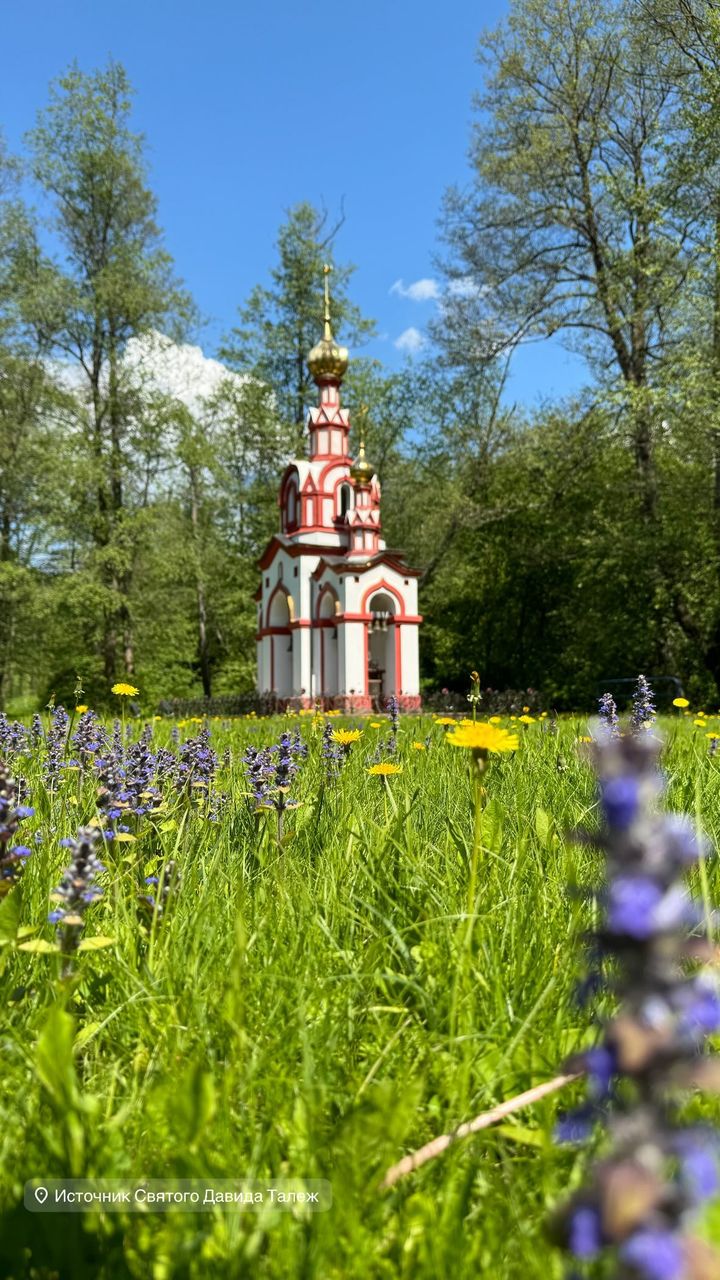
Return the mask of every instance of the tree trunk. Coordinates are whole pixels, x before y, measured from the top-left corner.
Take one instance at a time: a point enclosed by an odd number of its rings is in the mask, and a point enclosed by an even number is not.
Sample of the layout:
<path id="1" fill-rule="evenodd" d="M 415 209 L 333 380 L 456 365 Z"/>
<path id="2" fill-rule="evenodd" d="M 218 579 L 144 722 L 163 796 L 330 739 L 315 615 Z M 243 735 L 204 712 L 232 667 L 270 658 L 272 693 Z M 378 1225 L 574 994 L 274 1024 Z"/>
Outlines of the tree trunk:
<path id="1" fill-rule="evenodd" d="M 206 596 L 201 564 L 201 553 L 199 529 L 199 503 L 197 473 L 196 467 L 190 467 L 191 505 L 191 521 L 196 573 L 196 589 L 198 632 L 198 656 L 204 696 L 209 699 L 212 695 L 210 665 L 207 636 Z"/>

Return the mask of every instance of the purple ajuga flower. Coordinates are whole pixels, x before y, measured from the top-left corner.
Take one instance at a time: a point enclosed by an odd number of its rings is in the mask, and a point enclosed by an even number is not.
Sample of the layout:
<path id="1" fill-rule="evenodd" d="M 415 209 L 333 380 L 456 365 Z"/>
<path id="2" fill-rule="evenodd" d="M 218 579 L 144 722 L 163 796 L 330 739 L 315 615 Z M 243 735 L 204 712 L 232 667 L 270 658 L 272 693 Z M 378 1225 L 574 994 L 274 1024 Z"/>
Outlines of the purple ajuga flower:
<path id="1" fill-rule="evenodd" d="M 645 676 L 641 674 L 638 678 L 632 701 L 632 707 L 630 719 L 630 728 L 632 733 L 637 734 L 652 726 L 656 713 L 654 702 L 654 694 Z"/>
<path id="2" fill-rule="evenodd" d="M 685 1273 L 682 1245 L 675 1234 L 667 1230 L 651 1228 L 639 1231 L 630 1237 L 621 1247 L 620 1256 L 624 1262 L 629 1263 L 641 1280 L 681 1280 Z"/>
<path id="3" fill-rule="evenodd" d="M 720 1189 L 720 1170 L 718 1162 L 719 1146 L 717 1134 L 705 1129 L 697 1128 L 682 1131 L 677 1134 L 673 1143 L 672 1149 L 679 1162 L 681 1181 L 694 1201 L 699 1204 L 716 1195 Z"/>
<path id="4" fill-rule="evenodd" d="M 619 722 L 617 708 L 616 704 L 610 693 L 604 693 L 599 700 L 599 716 L 606 732 L 613 738 L 619 736 Z"/>
<path id="5" fill-rule="evenodd" d="M 342 745 L 334 741 L 332 736 L 333 730 L 331 722 L 327 721 L 323 727 L 321 752 L 325 765 L 325 776 L 327 781 L 333 781 L 338 777 L 347 758 Z"/>
<path id="6" fill-rule="evenodd" d="M 288 732 L 284 732 L 275 746 L 262 749 L 248 748 L 244 758 L 245 772 L 250 782 L 257 808 L 275 809 L 278 816 L 278 836 L 282 834 L 284 811 L 297 807 L 298 802 L 290 797 L 291 787 L 300 768 L 300 762 L 307 754 L 307 748 L 298 734 L 293 737 Z"/>
<path id="7" fill-rule="evenodd" d="M 80 763 L 84 767 L 92 766 L 98 757 L 99 753 L 104 752 L 108 746 L 108 738 L 106 732 L 93 710 L 81 713 L 76 729 L 71 738 L 71 743 Z"/>
<path id="8" fill-rule="evenodd" d="M 596 1256 L 599 1252 L 602 1244 L 601 1227 L 599 1216 L 594 1206 L 580 1204 L 573 1212 L 569 1225 L 569 1244 L 571 1252 L 578 1258 L 587 1259 Z"/>
<path id="9" fill-rule="evenodd" d="M 394 754 L 397 750 L 399 723 L 399 703 L 398 699 L 395 695 L 391 695 L 386 702 L 386 707 L 390 721 L 390 737 L 388 740 L 388 746 L 390 753 Z"/>
<path id="10" fill-rule="evenodd" d="M 34 809 L 29 806 L 17 803 L 19 787 L 4 763 L 0 763 L 0 881 L 4 882 L 5 889 L 17 882 L 22 873 L 26 860 L 31 855 L 31 849 L 26 845 L 14 842 L 21 822 L 34 815 Z"/>
<path id="11" fill-rule="evenodd" d="M 609 889 L 607 911 L 607 926 L 610 932 L 617 935 L 625 935 L 634 939 L 648 938 L 655 929 L 655 913 L 663 896 L 662 889 L 649 878 L 640 876 L 625 876 L 615 879 Z"/>
<path id="12" fill-rule="evenodd" d="M 0 755 L 10 758 L 14 755 L 22 754 L 30 750 L 31 744 L 31 735 L 23 724 L 17 720 L 10 723 L 5 713 L 0 713 Z"/>
<path id="13" fill-rule="evenodd" d="M 688 975 L 688 959 L 702 956 L 702 943 L 696 932 L 702 914 L 683 883 L 688 867 L 705 854 L 703 842 L 694 835 L 686 819 L 658 812 L 657 799 L 664 783 L 658 769 L 659 739 L 647 732 L 622 737 L 604 736 L 595 746 L 595 763 L 599 778 L 602 826 L 595 840 L 605 856 L 606 885 L 598 895 L 604 915 L 591 940 L 594 971 L 604 974 L 617 1007 L 614 1017 L 599 1017 L 601 1040 L 596 1047 L 571 1059 L 567 1069 L 588 1074 L 588 1104 L 558 1126 L 559 1138 L 579 1138 L 591 1128 L 592 1110 L 608 1124 L 609 1140 L 599 1159 L 591 1166 L 585 1183 L 555 1219 L 557 1241 L 580 1260 L 608 1248 L 618 1263 L 617 1280 L 690 1280 L 684 1236 L 697 1202 L 715 1193 L 718 1183 L 718 1139 L 712 1133 L 679 1125 L 676 1104 L 677 1086 L 702 1086 L 708 1036 L 720 1031 L 720 996 L 715 982 L 704 975 Z M 720 1275 L 720 1255 L 707 1260 L 707 1274 Z"/>
<path id="14" fill-rule="evenodd" d="M 46 755 L 43 769 L 46 781 L 50 789 L 54 789 L 60 777 L 64 762 L 64 754 L 66 746 L 69 718 L 63 706 L 58 706 L 51 712 L 51 722 L 45 739 Z"/>
<path id="15" fill-rule="evenodd" d="M 77 837 L 63 840 L 61 844 L 72 851 L 71 859 L 59 885 L 53 892 L 53 897 L 60 903 L 48 916 L 49 921 L 59 926 L 58 931 L 61 951 L 68 957 L 77 949 L 84 924 L 84 914 L 87 907 L 102 895 L 102 890 L 95 882 L 98 875 L 105 870 L 97 855 L 97 846 L 101 832 L 95 827 L 86 827 L 79 830 Z M 68 961 L 64 972 L 68 971 Z"/>
<path id="16" fill-rule="evenodd" d="M 628 828 L 636 815 L 639 801 L 639 788 L 637 778 L 620 776 L 611 778 L 601 783 L 600 787 L 601 807 L 607 825 L 616 829 L 623 830 Z"/>

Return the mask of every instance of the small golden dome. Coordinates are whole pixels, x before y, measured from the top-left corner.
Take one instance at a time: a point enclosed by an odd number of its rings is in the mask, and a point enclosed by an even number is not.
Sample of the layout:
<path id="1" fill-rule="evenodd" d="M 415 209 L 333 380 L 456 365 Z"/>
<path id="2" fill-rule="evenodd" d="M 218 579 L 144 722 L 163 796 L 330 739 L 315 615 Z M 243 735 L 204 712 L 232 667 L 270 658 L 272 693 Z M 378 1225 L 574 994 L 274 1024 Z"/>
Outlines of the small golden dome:
<path id="1" fill-rule="evenodd" d="M 353 462 L 350 469 L 350 475 L 353 481 L 357 484 L 369 485 L 372 479 L 375 474 L 375 470 L 366 457 L 364 441 L 361 440 L 359 450 L 358 456 Z"/>
<path id="2" fill-rule="evenodd" d="M 324 268 L 325 285 L 324 337 L 312 348 L 307 359 L 308 367 L 315 381 L 320 382 L 327 379 L 341 381 L 348 367 L 349 353 L 347 348 L 339 345 L 334 339 L 331 328 L 329 288 L 328 277 L 331 269 L 327 264 Z"/>

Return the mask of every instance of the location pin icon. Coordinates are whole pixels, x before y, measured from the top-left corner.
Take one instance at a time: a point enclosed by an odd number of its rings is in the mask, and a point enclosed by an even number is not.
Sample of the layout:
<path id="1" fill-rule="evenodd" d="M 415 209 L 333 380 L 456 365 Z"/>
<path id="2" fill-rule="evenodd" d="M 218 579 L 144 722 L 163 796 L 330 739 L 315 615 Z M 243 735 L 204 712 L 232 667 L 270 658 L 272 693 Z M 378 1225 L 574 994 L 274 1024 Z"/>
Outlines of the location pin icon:
<path id="1" fill-rule="evenodd" d="M 35 1196 L 37 1200 L 42 1205 L 46 1200 L 48 1196 L 48 1190 L 43 1186 L 35 1188 Z"/>

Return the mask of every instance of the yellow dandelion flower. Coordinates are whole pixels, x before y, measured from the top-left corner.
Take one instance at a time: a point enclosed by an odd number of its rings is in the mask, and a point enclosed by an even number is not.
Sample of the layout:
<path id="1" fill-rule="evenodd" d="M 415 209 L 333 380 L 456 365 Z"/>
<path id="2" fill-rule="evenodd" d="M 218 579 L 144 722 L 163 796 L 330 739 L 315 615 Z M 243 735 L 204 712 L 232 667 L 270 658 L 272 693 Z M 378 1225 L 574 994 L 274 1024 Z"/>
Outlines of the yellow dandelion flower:
<path id="1" fill-rule="evenodd" d="M 374 729 L 383 728 L 384 726 L 384 722 L 371 721 L 369 724 L 369 727 Z"/>
<path id="2" fill-rule="evenodd" d="M 489 723 L 495 725 L 502 723 L 501 722 L 501 717 L 496 715 L 489 718 Z"/>
<path id="3" fill-rule="evenodd" d="M 700 727 L 705 727 L 705 720 L 701 718 L 696 718 L 693 722 L 695 726 Z"/>
<path id="4" fill-rule="evenodd" d="M 324 713 L 329 717 L 339 717 L 342 713 L 340 709 L 333 709 Z"/>
<path id="5" fill-rule="evenodd" d="M 122 682 L 118 682 L 112 686 L 111 692 L 119 696 L 137 696 L 139 693 L 139 689 L 129 684 Z"/>
<path id="6" fill-rule="evenodd" d="M 375 776 L 391 776 L 400 774 L 403 770 L 403 766 L 387 762 L 382 762 L 373 765 L 368 768 L 368 773 Z"/>
<path id="7" fill-rule="evenodd" d="M 456 728 L 454 733 L 448 735 L 447 740 L 451 745 L 468 748 L 474 751 L 485 753 L 489 752 L 500 753 L 513 751 L 518 748 L 519 742 L 517 735 L 484 723 Z"/>
<path id="8" fill-rule="evenodd" d="M 717 731 L 710 731 L 705 734 L 705 736 L 710 739 L 717 739 L 720 735 Z"/>
<path id="9" fill-rule="evenodd" d="M 528 706 L 523 706 L 522 710 L 524 714 L 526 714 L 530 712 L 530 707 Z"/>
<path id="10" fill-rule="evenodd" d="M 679 708 L 685 708 L 689 706 L 689 702 L 686 698 L 682 697 L 678 697 L 673 700 L 672 705 Z"/>
<path id="11" fill-rule="evenodd" d="M 454 717 L 440 717 L 435 719 L 434 724 L 444 726 L 456 725 L 458 723 Z"/>
<path id="12" fill-rule="evenodd" d="M 535 723 L 535 719 L 532 715 L 524 714 L 518 718 L 520 722 L 527 725 Z"/>
<path id="13" fill-rule="evenodd" d="M 88 705 L 84 704 L 80 704 L 75 707 L 75 712 L 78 714 L 84 714 L 89 710 Z"/>
<path id="14" fill-rule="evenodd" d="M 412 749 L 420 751 L 426 751 L 426 744 L 415 740 L 412 744 Z"/>
<path id="15" fill-rule="evenodd" d="M 331 736 L 333 740 L 343 745 L 348 745 L 358 741 L 363 731 L 356 729 L 351 730 L 343 729 L 333 730 Z"/>
<path id="16" fill-rule="evenodd" d="M 594 740 L 589 736 L 580 736 L 577 740 L 581 743 L 590 743 Z"/>

